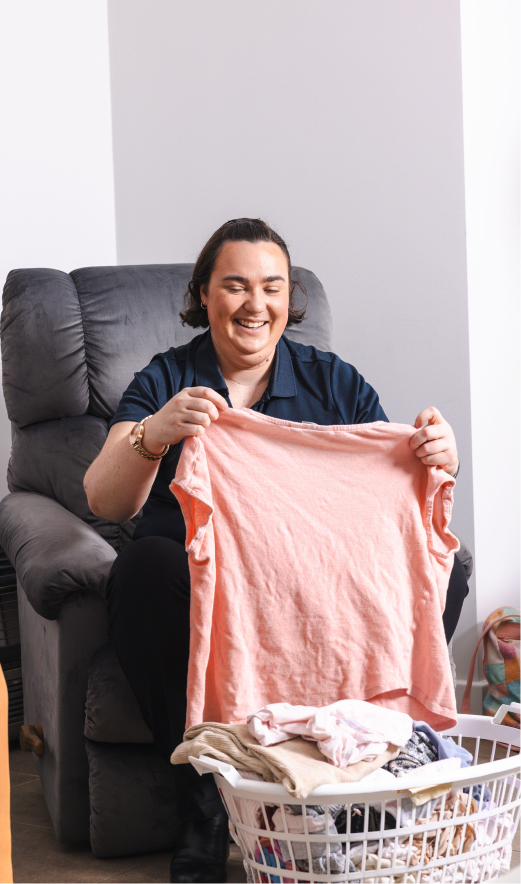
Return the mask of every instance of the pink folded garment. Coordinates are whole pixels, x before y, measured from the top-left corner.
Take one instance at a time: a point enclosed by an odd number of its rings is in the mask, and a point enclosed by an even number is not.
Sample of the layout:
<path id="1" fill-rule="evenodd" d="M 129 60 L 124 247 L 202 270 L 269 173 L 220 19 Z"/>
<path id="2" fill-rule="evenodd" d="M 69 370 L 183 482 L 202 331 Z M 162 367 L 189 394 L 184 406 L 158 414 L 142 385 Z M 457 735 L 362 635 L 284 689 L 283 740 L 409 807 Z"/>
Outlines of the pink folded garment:
<path id="1" fill-rule="evenodd" d="M 412 735 L 413 721 L 408 714 L 374 705 L 360 700 L 342 700 L 321 708 L 280 703 L 270 704 L 247 717 L 249 733 L 256 738 L 261 745 L 267 746 L 291 739 L 298 735 L 307 740 L 316 741 L 319 749 L 334 765 L 342 768 L 363 760 L 371 760 L 386 751 L 389 743 L 403 747 Z"/>

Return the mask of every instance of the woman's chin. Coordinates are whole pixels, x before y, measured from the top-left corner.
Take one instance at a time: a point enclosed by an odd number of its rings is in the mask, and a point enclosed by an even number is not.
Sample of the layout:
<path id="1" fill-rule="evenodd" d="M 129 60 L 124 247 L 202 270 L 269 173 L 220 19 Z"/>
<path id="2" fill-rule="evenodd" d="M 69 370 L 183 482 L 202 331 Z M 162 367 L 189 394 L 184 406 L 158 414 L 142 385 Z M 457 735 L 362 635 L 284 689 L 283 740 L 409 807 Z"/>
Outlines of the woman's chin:
<path id="1" fill-rule="evenodd" d="M 238 331 L 234 333 L 230 340 L 231 345 L 241 353 L 250 353 L 254 354 L 265 349 L 272 349 L 277 345 L 275 340 L 272 347 L 270 345 L 270 335 L 266 332 L 254 334 L 247 332 Z"/>

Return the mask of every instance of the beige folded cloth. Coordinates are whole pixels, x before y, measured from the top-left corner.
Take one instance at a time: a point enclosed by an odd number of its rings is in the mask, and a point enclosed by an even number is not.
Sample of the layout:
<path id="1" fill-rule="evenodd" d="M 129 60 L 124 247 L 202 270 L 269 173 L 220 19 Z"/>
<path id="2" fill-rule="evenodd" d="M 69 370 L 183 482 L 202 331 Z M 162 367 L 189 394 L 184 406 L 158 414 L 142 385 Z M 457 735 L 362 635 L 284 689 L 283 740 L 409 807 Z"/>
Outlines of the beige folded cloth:
<path id="1" fill-rule="evenodd" d="M 326 762 L 316 743 L 299 737 L 268 747 L 261 746 L 249 732 L 246 723 L 230 725 L 211 722 L 191 726 L 184 734 L 183 741 L 174 751 L 170 759 L 173 764 L 187 763 L 189 756 L 197 757 L 204 755 L 230 764 L 236 768 L 250 770 L 260 775 L 265 781 L 281 783 L 291 795 L 297 798 L 305 798 L 319 785 L 356 782 L 398 755 L 399 749 L 389 744 L 388 750 L 371 761 L 361 761 L 344 768 L 338 768 Z"/>
<path id="2" fill-rule="evenodd" d="M 404 795 L 409 798 L 410 798 L 414 806 L 421 806 L 429 801 L 449 793 L 452 789 L 452 783 L 447 784 L 441 784 L 429 787 L 421 786 L 412 787 L 409 789 L 403 790 L 399 790 L 398 794 Z"/>

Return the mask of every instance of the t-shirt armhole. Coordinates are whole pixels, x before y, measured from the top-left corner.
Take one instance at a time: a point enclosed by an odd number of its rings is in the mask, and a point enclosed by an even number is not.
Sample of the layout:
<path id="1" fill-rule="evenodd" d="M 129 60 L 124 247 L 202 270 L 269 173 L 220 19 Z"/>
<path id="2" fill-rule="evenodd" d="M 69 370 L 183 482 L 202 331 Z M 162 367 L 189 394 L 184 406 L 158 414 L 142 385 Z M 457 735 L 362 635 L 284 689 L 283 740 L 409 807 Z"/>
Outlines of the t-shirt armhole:
<path id="1" fill-rule="evenodd" d="M 179 460 L 175 476 L 170 485 L 170 489 L 179 502 L 185 522 L 186 530 L 186 550 L 196 561 L 200 559 L 204 539 L 214 511 L 213 506 L 210 480 L 204 447 L 200 439 L 196 437 L 191 437 L 185 440 L 182 453 Z"/>
<path id="2" fill-rule="evenodd" d="M 449 529 L 453 503 L 453 491 L 455 480 L 449 474 L 434 467 L 429 467 L 426 504 L 426 528 L 429 551 L 438 558 L 445 559 L 455 553 L 459 548 L 459 540 Z"/>

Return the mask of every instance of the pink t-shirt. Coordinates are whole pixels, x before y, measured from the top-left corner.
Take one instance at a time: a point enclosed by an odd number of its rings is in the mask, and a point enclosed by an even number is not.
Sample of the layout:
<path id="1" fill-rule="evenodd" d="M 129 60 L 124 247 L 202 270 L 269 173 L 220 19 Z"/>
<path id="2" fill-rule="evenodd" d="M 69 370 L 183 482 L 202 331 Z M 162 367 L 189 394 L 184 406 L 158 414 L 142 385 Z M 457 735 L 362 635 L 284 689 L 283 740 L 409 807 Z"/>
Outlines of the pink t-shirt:
<path id="1" fill-rule="evenodd" d="M 202 436 L 186 439 L 171 489 L 181 505 L 186 524 L 191 582 L 191 629 L 187 697 L 187 727 L 203 721 L 236 722 L 269 703 L 285 702 L 321 707 L 343 699 L 364 699 L 402 711 L 439 729 L 456 724 L 456 704 L 442 618 L 457 539 L 449 531 L 454 479 L 442 470 L 424 466 L 411 449 L 408 441 L 416 431 L 412 426 L 380 422 L 359 425 L 323 426 L 279 420 L 247 409 L 227 410 Z"/>

